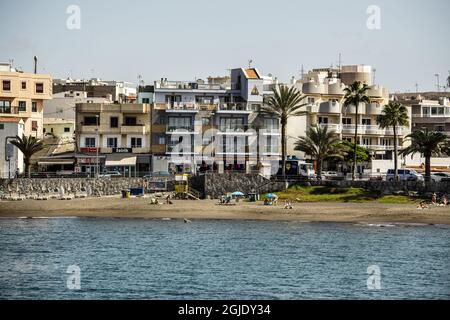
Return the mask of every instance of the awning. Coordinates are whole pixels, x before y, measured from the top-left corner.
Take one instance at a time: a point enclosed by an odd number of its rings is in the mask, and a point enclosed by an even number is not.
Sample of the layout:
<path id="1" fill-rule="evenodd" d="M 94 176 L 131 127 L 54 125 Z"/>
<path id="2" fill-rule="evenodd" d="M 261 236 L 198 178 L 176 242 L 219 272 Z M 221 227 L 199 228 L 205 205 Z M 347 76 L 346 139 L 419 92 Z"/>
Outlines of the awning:
<path id="1" fill-rule="evenodd" d="M 107 155 L 106 159 L 105 166 L 135 166 L 136 164 L 136 156 L 133 156 L 121 154 L 110 154 L 112 155 Z"/>
<path id="2" fill-rule="evenodd" d="M 38 161 L 38 165 L 72 165 L 74 164 L 74 160 L 68 160 L 60 159 L 62 160 L 45 161 Z"/>

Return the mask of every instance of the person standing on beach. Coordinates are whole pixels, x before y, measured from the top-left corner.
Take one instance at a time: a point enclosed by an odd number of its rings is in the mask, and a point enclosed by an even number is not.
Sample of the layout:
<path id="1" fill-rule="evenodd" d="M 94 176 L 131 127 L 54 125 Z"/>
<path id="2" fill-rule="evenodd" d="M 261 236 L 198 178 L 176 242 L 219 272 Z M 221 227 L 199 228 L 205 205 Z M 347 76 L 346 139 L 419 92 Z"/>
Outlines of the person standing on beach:
<path id="1" fill-rule="evenodd" d="M 15 172 L 15 177 L 16 179 L 19 178 L 19 174 L 20 174 L 19 168 L 17 168 Z"/>

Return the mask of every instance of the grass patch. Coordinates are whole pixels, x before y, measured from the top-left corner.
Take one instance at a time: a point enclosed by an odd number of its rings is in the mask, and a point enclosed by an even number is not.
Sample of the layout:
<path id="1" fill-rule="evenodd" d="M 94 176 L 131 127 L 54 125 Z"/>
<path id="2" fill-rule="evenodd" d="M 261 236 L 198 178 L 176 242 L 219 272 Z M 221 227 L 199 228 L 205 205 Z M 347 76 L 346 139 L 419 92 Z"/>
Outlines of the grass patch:
<path id="1" fill-rule="evenodd" d="M 280 200 L 288 200 L 294 202 L 373 202 L 399 204 L 419 203 L 421 199 L 409 198 L 411 197 L 400 195 L 382 195 L 378 192 L 359 188 L 341 188 L 322 186 L 303 186 L 295 185 L 282 192 L 278 192 L 277 194 Z"/>

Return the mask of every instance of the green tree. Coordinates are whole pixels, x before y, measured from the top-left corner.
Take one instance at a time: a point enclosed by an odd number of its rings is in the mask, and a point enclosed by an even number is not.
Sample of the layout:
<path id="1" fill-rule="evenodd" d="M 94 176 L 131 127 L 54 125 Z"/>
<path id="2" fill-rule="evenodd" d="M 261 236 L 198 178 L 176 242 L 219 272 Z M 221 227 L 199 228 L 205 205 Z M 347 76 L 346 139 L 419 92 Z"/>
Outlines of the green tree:
<path id="1" fill-rule="evenodd" d="M 288 118 L 290 117 L 303 115 L 308 112 L 299 110 L 301 108 L 308 104 L 300 102 L 307 96 L 302 95 L 295 87 L 289 87 L 281 85 L 273 89 L 273 96 L 269 97 L 265 104 L 263 106 L 259 112 L 263 115 L 268 115 L 280 119 L 281 129 L 282 166 L 282 175 L 285 179 L 286 171 L 286 133 Z"/>
<path id="2" fill-rule="evenodd" d="M 370 157 L 369 151 L 370 150 L 366 148 L 359 145 L 356 146 L 356 164 L 354 163 L 355 159 L 355 144 L 351 142 L 345 140 L 343 141 L 342 142 L 343 148 L 345 152 L 343 160 L 347 163 L 353 164 L 351 165 L 356 167 L 358 163 L 362 163 L 368 161 Z"/>
<path id="3" fill-rule="evenodd" d="M 345 149 L 341 141 L 336 135 L 334 131 L 328 131 L 328 126 L 311 126 L 307 132 L 305 137 L 299 137 L 295 143 L 295 150 L 301 151 L 316 161 L 317 165 L 317 177 L 320 178 L 322 172 L 324 159 L 333 158 L 343 159 Z"/>
<path id="4" fill-rule="evenodd" d="M 399 126 L 409 126 L 409 121 L 408 112 L 405 106 L 400 103 L 396 102 L 389 102 L 383 109 L 382 114 L 377 117 L 377 124 L 383 129 L 391 127 L 393 128 L 394 142 L 394 180 L 397 181 L 398 179 L 398 150 L 397 131 Z"/>
<path id="5" fill-rule="evenodd" d="M 344 89 L 345 94 L 344 99 L 344 106 L 346 107 L 351 106 L 355 106 L 355 129 L 354 140 L 355 144 L 354 151 L 354 158 L 357 154 L 356 149 L 358 138 L 358 132 L 359 116 L 358 118 L 359 110 L 359 105 L 362 103 L 369 104 L 371 100 L 367 93 L 369 89 L 367 85 L 362 83 L 359 81 L 354 81 L 351 85 Z M 352 172 L 352 180 L 354 180 L 356 175 L 356 165 L 354 165 Z M 353 163 L 355 164 L 357 163 L 356 159 L 355 157 Z"/>
<path id="6" fill-rule="evenodd" d="M 10 143 L 17 147 L 23 154 L 24 160 L 24 166 L 29 178 L 31 177 L 31 157 L 37 152 L 42 150 L 45 146 L 42 140 L 36 138 L 32 136 L 28 136 L 23 135 L 22 137 L 16 136 L 15 140 L 10 141 Z"/>
<path id="7" fill-rule="evenodd" d="M 440 154 L 445 152 L 446 145 L 448 142 L 448 138 L 444 133 L 435 131 L 429 131 L 428 129 L 415 131 L 405 137 L 411 141 L 411 145 L 400 152 L 405 156 L 410 154 L 413 155 L 416 153 L 422 154 L 425 158 L 425 177 L 426 181 L 430 181 L 431 169 L 431 158 L 433 154 Z"/>

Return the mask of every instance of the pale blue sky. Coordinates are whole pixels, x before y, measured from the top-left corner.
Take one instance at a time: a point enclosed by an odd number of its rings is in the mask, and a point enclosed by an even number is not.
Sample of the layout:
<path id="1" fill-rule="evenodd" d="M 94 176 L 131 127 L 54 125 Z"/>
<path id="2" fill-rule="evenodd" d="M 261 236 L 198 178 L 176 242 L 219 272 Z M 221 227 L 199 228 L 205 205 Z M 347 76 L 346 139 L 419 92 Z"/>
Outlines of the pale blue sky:
<path id="1" fill-rule="evenodd" d="M 15 65 L 31 72 L 34 54 L 39 57 L 39 71 L 50 73 L 56 78 L 70 76 L 82 78 L 96 77 L 136 82 L 140 73 L 147 84 L 164 76 L 172 80 L 190 80 L 228 73 L 227 69 L 246 65 L 249 58 L 264 74 L 271 73 L 286 81 L 293 75 L 298 76 L 302 64 L 308 69 L 336 64 L 341 51 L 343 64 L 370 64 L 377 69 L 376 82 L 385 85 L 392 91 L 415 90 L 414 83 L 419 83 L 419 90 L 435 90 L 435 73 L 439 73 L 443 84 L 450 68 L 450 18 L 450 0 L 409 1 L 405 0 L 343 0 L 339 1 L 249 0 L 134 1 L 96 0 L 0 0 L 0 61 L 14 60 Z M 72 3 L 81 7 L 81 29 L 72 31 L 66 28 L 66 7 Z M 366 27 L 366 8 L 373 3 L 381 8 L 381 30 L 370 31 Z"/>

